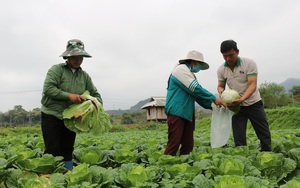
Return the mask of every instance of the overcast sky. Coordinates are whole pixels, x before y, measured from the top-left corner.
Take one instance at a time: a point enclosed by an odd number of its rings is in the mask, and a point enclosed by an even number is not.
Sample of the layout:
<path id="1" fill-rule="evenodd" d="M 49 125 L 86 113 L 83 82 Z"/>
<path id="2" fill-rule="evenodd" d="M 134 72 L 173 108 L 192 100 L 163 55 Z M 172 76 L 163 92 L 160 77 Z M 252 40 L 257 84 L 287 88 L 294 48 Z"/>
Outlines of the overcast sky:
<path id="1" fill-rule="evenodd" d="M 4 112 L 13 109 L 15 105 L 22 105 L 25 110 L 29 111 L 37 107 L 41 107 L 40 103 L 44 79 L 48 70 L 52 65 L 64 62 L 60 56 L 65 50 L 68 39 L 80 39 L 84 42 L 86 51 L 94 57 L 85 59 L 81 67 L 88 72 L 103 98 L 105 110 L 128 109 L 140 101 L 155 96 L 166 96 L 167 82 L 169 75 L 180 59 L 185 58 L 189 50 L 196 50 L 204 53 L 204 60 L 210 65 L 210 69 L 197 73 L 198 82 L 205 88 L 213 93 L 217 93 L 217 69 L 224 61 L 219 50 L 220 43 L 224 40 L 233 39 L 237 42 L 241 57 L 247 57 L 256 61 L 259 69 L 258 83 L 273 82 L 280 83 L 289 78 L 299 78 L 300 64 L 300 0 L 214 0 L 208 1 L 192 0 L 57 0 L 9 0 L 1 3 L 0 12 L 0 32 L 1 40 L 0 49 L 1 57 L 0 80 L 0 111 Z"/>

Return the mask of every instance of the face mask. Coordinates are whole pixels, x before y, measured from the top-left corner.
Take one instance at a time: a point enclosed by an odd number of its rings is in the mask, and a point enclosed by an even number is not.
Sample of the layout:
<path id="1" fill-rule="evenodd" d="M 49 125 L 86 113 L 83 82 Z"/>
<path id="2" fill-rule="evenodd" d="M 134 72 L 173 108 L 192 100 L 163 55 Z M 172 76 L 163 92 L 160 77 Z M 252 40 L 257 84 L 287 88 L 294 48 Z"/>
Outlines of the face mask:
<path id="1" fill-rule="evenodd" d="M 192 72 L 196 73 L 200 71 L 201 70 L 201 66 L 198 62 L 197 65 L 192 67 L 191 70 Z"/>

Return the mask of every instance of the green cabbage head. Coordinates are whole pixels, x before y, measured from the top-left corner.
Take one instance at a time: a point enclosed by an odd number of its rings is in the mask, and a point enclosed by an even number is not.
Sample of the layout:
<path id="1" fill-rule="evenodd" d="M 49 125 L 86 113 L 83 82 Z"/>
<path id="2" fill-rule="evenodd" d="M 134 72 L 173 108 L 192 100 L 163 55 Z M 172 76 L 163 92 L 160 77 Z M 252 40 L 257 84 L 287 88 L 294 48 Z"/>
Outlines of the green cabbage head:
<path id="1" fill-rule="evenodd" d="M 221 95 L 221 99 L 224 103 L 229 104 L 230 104 L 235 100 L 240 98 L 240 97 L 237 91 L 233 89 L 227 89 L 226 91 L 225 89 Z"/>

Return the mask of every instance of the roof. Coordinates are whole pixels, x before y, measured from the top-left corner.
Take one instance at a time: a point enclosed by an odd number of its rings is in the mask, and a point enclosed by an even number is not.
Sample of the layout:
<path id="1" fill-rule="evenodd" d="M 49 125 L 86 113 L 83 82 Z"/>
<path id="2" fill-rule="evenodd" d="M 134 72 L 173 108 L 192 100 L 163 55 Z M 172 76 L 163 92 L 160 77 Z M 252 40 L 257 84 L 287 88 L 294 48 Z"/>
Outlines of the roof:
<path id="1" fill-rule="evenodd" d="M 158 96 L 156 97 L 151 97 L 149 102 L 142 106 L 141 109 L 144 109 L 150 107 L 164 107 L 166 102 L 166 97 L 162 97 Z"/>

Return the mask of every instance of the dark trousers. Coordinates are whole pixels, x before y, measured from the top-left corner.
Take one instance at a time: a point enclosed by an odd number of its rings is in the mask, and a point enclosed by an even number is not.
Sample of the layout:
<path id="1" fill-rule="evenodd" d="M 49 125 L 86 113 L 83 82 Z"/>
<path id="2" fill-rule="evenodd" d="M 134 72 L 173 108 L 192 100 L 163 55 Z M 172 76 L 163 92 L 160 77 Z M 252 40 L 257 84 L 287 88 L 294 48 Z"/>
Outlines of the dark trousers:
<path id="1" fill-rule="evenodd" d="M 64 161 L 68 161 L 72 160 L 72 156 L 74 148 L 75 139 L 76 137 L 76 133 L 72 131 L 65 127 L 63 120 L 61 120 L 51 115 L 48 115 L 42 112 L 41 117 L 42 132 L 45 145 L 45 152 L 43 153 L 51 154 L 54 156 L 62 156 L 64 157 Z"/>
<path id="2" fill-rule="evenodd" d="M 241 106 L 240 110 L 237 114 L 232 117 L 232 124 L 233 134 L 235 145 L 236 146 L 243 146 L 247 145 L 246 138 L 247 123 L 248 119 L 249 119 L 254 129 L 257 136 L 260 141 L 261 147 L 261 151 L 271 151 L 271 135 L 269 130 L 269 126 L 266 118 L 266 114 L 263 105 L 262 101 L 261 101 L 249 106 Z"/>
<path id="3" fill-rule="evenodd" d="M 167 115 L 168 131 L 168 141 L 164 154 L 166 155 L 170 155 L 175 156 L 181 144 L 180 153 L 180 155 L 185 155 L 190 153 L 193 149 L 194 143 L 193 134 L 195 125 L 194 121 L 192 122 L 174 115 Z"/>

